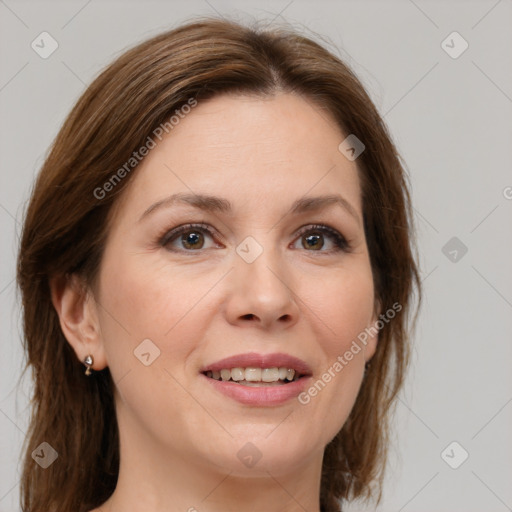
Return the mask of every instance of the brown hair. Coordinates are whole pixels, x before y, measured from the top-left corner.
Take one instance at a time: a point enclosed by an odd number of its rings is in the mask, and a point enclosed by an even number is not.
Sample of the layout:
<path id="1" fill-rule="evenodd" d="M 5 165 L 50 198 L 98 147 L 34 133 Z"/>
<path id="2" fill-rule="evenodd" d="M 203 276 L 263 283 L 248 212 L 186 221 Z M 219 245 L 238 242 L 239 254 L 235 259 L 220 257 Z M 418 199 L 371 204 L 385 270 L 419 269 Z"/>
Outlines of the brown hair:
<path id="1" fill-rule="evenodd" d="M 98 200 L 93 190 L 102 187 L 154 130 L 192 97 L 199 101 L 227 92 L 267 96 L 279 92 L 294 92 L 315 103 L 335 120 L 344 134 L 355 134 L 367 147 L 357 160 L 361 183 L 365 231 L 375 284 L 375 300 L 384 312 L 398 302 L 403 308 L 380 330 L 378 347 L 346 424 L 325 449 L 321 485 L 321 509 L 326 512 L 339 512 L 341 499 L 380 497 L 388 439 L 389 410 L 403 381 L 409 355 L 408 340 L 413 284 L 417 286 L 419 307 L 421 284 L 413 255 L 412 218 L 406 173 L 385 125 L 359 80 L 341 60 L 318 44 L 288 28 L 264 30 L 224 20 L 205 18 L 193 21 L 141 43 L 120 56 L 97 77 L 78 100 L 56 138 L 35 183 L 26 214 L 18 255 L 17 278 L 22 297 L 24 338 L 27 360 L 24 372 L 31 366 L 34 382 L 31 422 L 25 442 L 21 494 L 23 512 L 87 511 L 102 504 L 115 490 L 119 466 L 119 437 L 113 399 L 113 382 L 108 368 L 87 379 L 84 368 L 64 336 L 51 299 L 49 281 L 52 277 L 78 274 L 91 286 L 95 281 L 113 208 L 134 173 L 127 173 L 111 192 Z M 59 453 L 58 462 L 43 470 L 33 460 L 30 453 L 45 440 Z"/>

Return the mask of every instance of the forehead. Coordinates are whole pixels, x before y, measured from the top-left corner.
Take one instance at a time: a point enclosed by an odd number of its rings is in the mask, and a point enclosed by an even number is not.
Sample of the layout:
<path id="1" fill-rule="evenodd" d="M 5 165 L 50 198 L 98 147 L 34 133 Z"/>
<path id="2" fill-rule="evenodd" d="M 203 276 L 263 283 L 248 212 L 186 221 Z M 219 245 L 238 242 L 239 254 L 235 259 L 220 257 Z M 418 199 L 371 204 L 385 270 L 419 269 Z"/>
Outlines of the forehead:
<path id="1" fill-rule="evenodd" d="M 128 206 L 131 214 L 142 213 L 151 201 L 156 201 L 174 192 L 203 193 L 227 197 L 235 205 L 258 205 L 291 202 L 299 196 L 341 192 L 360 213 L 360 191 L 357 166 L 342 155 L 338 149 L 345 136 L 330 115 L 309 100 L 294 94 L 280 94 L 268 97 L 222 95 L 199 103 L 178 121 L 162 140 L 155 139 L 156 144 L 138 166 L 119 206 L 120 212 Z"/>

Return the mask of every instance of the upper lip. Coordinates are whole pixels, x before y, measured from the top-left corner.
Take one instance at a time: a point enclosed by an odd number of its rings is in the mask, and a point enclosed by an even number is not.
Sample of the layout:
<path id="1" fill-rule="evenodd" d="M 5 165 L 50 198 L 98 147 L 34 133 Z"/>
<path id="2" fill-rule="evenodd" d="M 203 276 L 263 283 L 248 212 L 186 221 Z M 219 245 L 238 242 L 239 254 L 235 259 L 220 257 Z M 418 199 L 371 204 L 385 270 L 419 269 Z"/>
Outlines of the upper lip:
<path id="1" fill-rule="evenodd" d="M 304 361 L 294 356 L 283 353 L 261 354 L 252 352 L 228 357 L 205 366 L 200 370 L 201 374 L 207 371 L 219 371 L 222 369 L 230 369 L 239 367 L 244 368 L 250 367 L 263 368 L 284 367 L 295 370 L 302 376 L 307 375 L 311 375 L 312 371 L 308 364 Z"/>

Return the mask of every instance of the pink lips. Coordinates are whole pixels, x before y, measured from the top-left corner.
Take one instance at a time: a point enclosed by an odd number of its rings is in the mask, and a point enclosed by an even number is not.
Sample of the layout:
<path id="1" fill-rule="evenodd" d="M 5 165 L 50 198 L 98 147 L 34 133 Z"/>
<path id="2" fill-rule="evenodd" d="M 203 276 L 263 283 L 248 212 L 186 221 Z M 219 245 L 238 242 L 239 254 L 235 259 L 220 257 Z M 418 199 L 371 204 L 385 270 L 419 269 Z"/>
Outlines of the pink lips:
<path id="1" fill-rule="evenodd" d="M 208 365 L 201 369 L 201 377 L 217 391 L 245 405 L 264 407 L 280 405 L 297 396 L 303 391 L 310 381 L 312 372 L 308 364 L 298 358 L 282 353 L 277 353 L 264 355 L 256 353 L 249 353 L 229 357 Z M 284 384 L 278 384 L 274 386 L 248 387 L 232 381 L 223 381 L 210 378 L 204 374 L 208 371 L 219 371 L 223 369 L 237 368 L 257 367 L 262 368 L 284 367 L 294 369 L 302 377 L 297 380 Z"/>
<path id="2" fill-rule="evenodd" d="M 245 368 L 250 367 L 266 368 L 283 367 L 293 369 L 301 375 L 311 375 L 312 372 L 308 364 L 302 360 L 284 353 L 264 354 L 260 354 L 252 352 L 228 357 L 203 367 L 200 371 L 202 373 L 209 370 L 214 371 L 219 371 L 222 369 L 229 369 L 239 367 Z"/>

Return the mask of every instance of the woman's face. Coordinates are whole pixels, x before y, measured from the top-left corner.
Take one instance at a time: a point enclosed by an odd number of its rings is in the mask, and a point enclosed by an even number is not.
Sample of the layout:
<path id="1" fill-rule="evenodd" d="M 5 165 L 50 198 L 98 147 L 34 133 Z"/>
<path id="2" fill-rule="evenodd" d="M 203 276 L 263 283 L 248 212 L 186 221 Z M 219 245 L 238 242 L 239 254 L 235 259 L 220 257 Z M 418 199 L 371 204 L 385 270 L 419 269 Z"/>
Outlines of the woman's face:
<path id="1" fill-rule="evenodd" d="M 247 474 L 254 465 L 275 475 L 321 460 L 324 447 L 342 427 L 355 401 L 363 377 L 364 363 L 375 352 L 375 337 L 348 361 L 343 357 L 361 332 L 373 322 L 374 291 L 369 256 L 364 234 L 360 184 L 356 165 L 337 149 L 345 137 L 326 114 L 297 95 L 283 94 L 270 98 L 222 96 L 197 104 L 149 153 L 138 166 L 112 221 L 100 270 L 96 300 L 103 356 L 96 359 L 108 365 L 116 385 L 116 405 L 123 448 L 146 454 L 180 458 L 191 463 Z M 290 383 L 256 383 L 249 379 L 275 379 L 279 372 L 246 368 L 296 367 L 305 377 Z M 239 368 L 220 377 L 247 378 L 250 385 L 215 380 L 203 371 Z M 341 196 L 341 201 L 305 201 L 329 195 Z M 339 357 L 345 361 L 341 370 L 334 370 Z M 240 355 L 242 360 L 217 362 Z M 315 392 L 307 391 L 320 379 Z M 331 378 L 321 377 L 331 369 Z M 301 359 L 303 368 L 291 358 Z"/>

